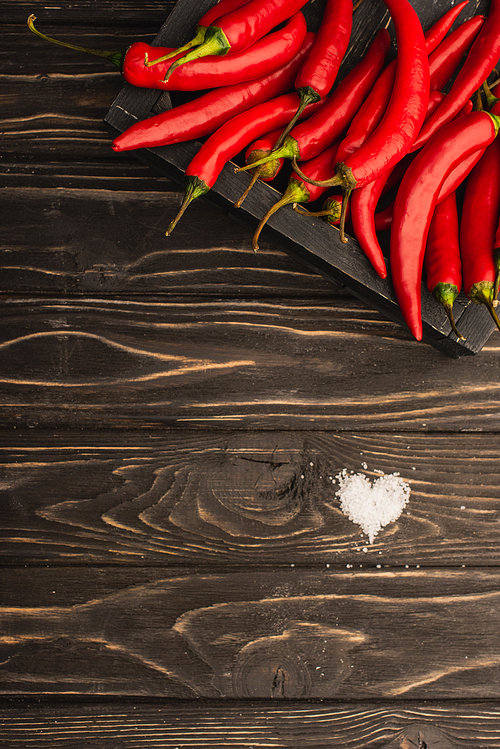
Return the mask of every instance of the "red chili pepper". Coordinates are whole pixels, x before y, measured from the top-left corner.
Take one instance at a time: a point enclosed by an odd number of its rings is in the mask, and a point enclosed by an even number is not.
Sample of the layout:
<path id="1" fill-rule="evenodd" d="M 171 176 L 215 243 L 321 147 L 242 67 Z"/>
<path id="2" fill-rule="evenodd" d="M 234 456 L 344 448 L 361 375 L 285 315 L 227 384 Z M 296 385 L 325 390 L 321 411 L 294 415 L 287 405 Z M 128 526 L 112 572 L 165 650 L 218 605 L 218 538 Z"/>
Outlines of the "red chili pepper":
<path id="1" fill-rule="evenodd" d="M 429 65 L 431 85 L 431 90 L 442 90 L 448 83 L 469 48 L 478 34 L 484 23 L 484 15 L 477 15 L 463 23 L 443 40 L 429 57 Z"/>
<path id="2" fill-rule="evenodd" d="M 453 304 L 462 287 L 462 274 L 459 237 L 459 225 L 456 192 L 451 192 L 446 199 L 436 205 L 431 220 L 424 255 L 424 266 L 427 288 L 434 297 L 443 307 L 447 315 L 454 333 L 460 340 L 465 340 L 464 336 L 458 331 L 453 314 Z"/>
<path id="3" fill-rule="evenodd" d="M 164 52 L 160 58 L 151 60 L 146 59 L 146 65 L 155 65 L 166 60 L 182 54 L 193 47 L 198 46 L 204 41 L 205 35 L 208 27 L 212 26 L 220 17 L 241 7 L 246 4 L 249 0 L 218 0 L 199 20 L 196 26 L 194 37 L 185 44 L 178 48 L 172 49 L 170 53 Z"/>
<path id="4" fill-rule="evenodd" d="M 257 104 L 282 94 L 293 86 L 296 74 L 310 48 L 315 35 L 309 32 L 299 53 L 289 62 L 269 75 L 251 81 L 212 90 L 193 100 L 180 105 L 172 109 L 133 124 L 121 134 L 115 138 L 112 144 L 113 149 L 118 152 L 140 148 L 160 146 L 200 138 L 211 134 L 230 118 Z"/>
<path id="5" fill-rule="evenodd" d="M 396 71 L 396 59 L 389 63 L 373 86 L 372 90 L 356 114 L 351 123 L 339 150 L 338 158 L 341 163 L 351 154 L 355 152 L 375 129 L 380 122 L 385 112 L 393 90 Z M 469 0 L 464 1 L 448 11 L 426 32 L 425 37 L 426 51 L 428 56 L 436 50 L 460 13 L 467 4 Z"/>
<path id="6" fill-rule="evenodd" d="M 344 210 L 352 190 L 372 181 L 394 165 L 409 151 L 422 126 L 428 105 L 430 85 L 429 67 L 423 31 L 418 17 L 408 0 L 383 0 L 391 13 L 395 26 L 398 52 L 394 90 L 381 123 L 360 148 L 352 154 L 342 163 L 337 163 L 335 177 L 325 182 L 325 186 L 341 186 L 346 197 L 343 206 Z M 344 231 L 344 221 L 340 223 L 341 241 L 347 242 Z M 300 169 L 293 168 L 300 174 Z"/>
<path id="7" fill-rule="evenodd" d="M 495 234 L 494 249 L 493 253 L 494 257 L 495 271 L 495 283 L 493 295 L 496 300 L 500 289 L 500 218 Z"/>
<path id="8" fill-rule="evenodd" d="M 423 128 L 413 147 L 414 151 L 421 148 L 431 137 L 435 133 L 455 116 L 460 110 L 464 104 L 489 76 L 493 70 L 500 56 L 500 0 L 492 0 L 487 17 L 468 54 L 464 64 L 458 73 L 446 98 Z"/>
<path id="9" fill-rule="evenodd" d="M 168 83 L 162 79 L 169 65 L 161 64 L 156 67 L 147 67 L 144 62 L 148 50 L 155 52 L 155 48 L 142 43 L 136 43 L 127 50 L 123 65 L 123 76 L 128 83 L 141 87 L 172 91 L 196 91 L 235 84 L 267 75 L 288 62 L 298 53 L 303 44 L 307 31 L 306 22 L 303 13 L 299 11 L 291 17 L 283 28 L 267 34 L 253 45 L 241 52 L 222 58 L 215 64 L 212 58 L 204 58 L 190 62 L 176 69 L 169 78 Z"/>
<path id="10" fill-rule="evenodd" d="M 234 54 L 247 48 L 281 23 L 287 20 L 305 5 L 308 0 L 249 0 L 244 6 L 219 17 L 215 24 L 207 28 L 202 44 L 187 53 L 173 62 L 166 74 L 164 80 L 168 78 L 175 68 L 189 61 L 210 55 L 224 55 L 230 52 Z"/>
<path id="11" fill-rule="evenodd" d="M 463 200 L 460 224 L 460 248 L 464 291 L 471 301 L 486 305 L 500 330 L 500 322 L 493 305 L 496 276 L 494 257 L 495 236 L 500 208 L 500 140 L 495 139 L 487 148 L 467 179 Z"/>
<path id="12" fill-rule="evenodd" d="M 282 146 L 274 151 L 268 159 L 279 157 L 294 159 L 308 160 L 318 155 L 341 136 L 380 73 L 390 46 L 390 37 L 386 29 L 380 29 L 366 53 L 361 60 L 326 99 L 317 113 L 301 124 L 295 126 L 285 140 Z M 245 171 L 245 166 L 237 171 Z M 265 163 L 264 159 L 259 163 Z"/>
<path id="13" fill-rule="evenodd" d="M 194 199 L 207 193 L 213 186 L 226 163 L 235 156 L 258 136 L 267 132 L 269 128 L 276 128 L 285 124 L 296 110 L 299 99 L 297 93 L 288 93 L 257 105 L 251 109 L 243 112 L 227 121 L 203 143 L 185 171 L 186 181 L 184 200 L 178 213 L 167 229 L 167 236 L 171 233 L 188 206 Z M 312 111 L 320 105 L 320 101 L 309 105 Z"/>
<path id="14" fill-rule="evenodd" d="M 289 179 L 288 185 L 282 196 L 266 213 L 261 220 L 254 234 L 252 242 L 252 247 L 254 251 L 258 251 L 258 240 L 261 232 L 264 226 L 272 215 L 283 206 L 291 204 L 312 202 L 318 199 L 326 190 L 326 188 L 317 187 L 307 184 L 296 175 L 292 174 Z M 328 147 L 324 152 L 304 163 L 304 168 L 306 172 L 315 178 L 327 172 L 332 158 L 335 158 L 335 153 L 338 148 L 338 141 Z"/>
<path id="15" fill-rule="evenodd" d="M 388 183 L 397 184 L 402 178 L 409 165 L 409 160 L 416 157 L 408 155 L 391 168 L 376 179 L 358 189 L 353 191 L 351 198 L 351 221 L 354 234 L 361 248 L 370 261 L 378 275 L 382 278 L 387 278 L 387 272 L 383 255 L 377 235 L 375 221 L 375 210 L 381 196 L 387 188 Z M 439 92 L 431 92 L 427 109 L 427 117 L 437 107 L 444 95 Z"/>
<path id="16" fill-rule="evenodd" d="M 181 54 L 176 49 L 152 46 L 142 42 L 135 42 L 124 52 L 110 52 L 80 47 L 50 38 L 35 29 L 34 24 L 35 16 L 30 16 L 28 23 L 31 30 L 40 37 L 55 44 L 109 59 L 119 68 L 127 82 L 138 87 L 172 91 L 196 91 L 239 83 L 267 75 L 293 58 L 300 50 L 307 32 L 306 22 L 302 12 L 298 11 L 287 22 L 283 28 L 271 32 L 243 51 L 221 59 L 215 66 L 212 59 L 202 59 L 193 61 L 174 71 L 167 84 L 163 77 L 171 64 L 172 56 L 180 58 Z M 165 59 L 169 59 L 168 63 L 159 64 Z"/>
<path id="17" fill-rule="evenodd" d="M 403 177 L 395 200 L 390 245 L 390 261 L 393 286 L 404 319 L 415 338 L 421 341 L 422 335 L 421 302 L 420 291 L 424 251 L 430 222 L 439 192 L 447 176 L 462 160 L 478 150 L 485 147 L 495 139 L 500 122 L 500 118 L 483 111 L 475 111 L 451 122 L 438 132 L 416 156 Z"/>
<path id="18" fill-rule="evenodd" d="M 301 113 L 308 103 L 322 99 L 331 91 L 349 43 L 352 29 L 353 7 L 352 0 L 327 0 L 321 24 L 317 33 L 315 42 L 308 57 L 303 64 L 295 82 L 295 88 L 300 97 L 300 104 L 297 112 L 281 135 L 276 144 L 276 149 L 280 146 L 299 119 Z"/>

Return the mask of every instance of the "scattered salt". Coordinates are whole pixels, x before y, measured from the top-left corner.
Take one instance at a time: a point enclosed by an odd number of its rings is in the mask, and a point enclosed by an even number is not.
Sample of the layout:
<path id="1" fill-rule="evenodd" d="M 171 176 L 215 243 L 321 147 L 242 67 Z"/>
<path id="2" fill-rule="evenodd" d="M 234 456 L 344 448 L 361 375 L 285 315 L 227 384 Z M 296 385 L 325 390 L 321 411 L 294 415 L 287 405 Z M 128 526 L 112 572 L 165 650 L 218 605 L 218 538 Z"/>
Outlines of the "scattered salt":
<path id="1" fill-rule="evenodd" d="M 341 510 L 352 521 L 359 525 L 368 536 L 371 545 L 381 529 L 388 524 L 398 519 L 409 500 L 410 488 L 409 484 L 402 479 L 398 473 L 384 475 L 381 471 L 373 471 L 378 474 L 382 473 L 373 483 L 362 473 L 348 473 L 346 469 L 336 476 L 340 487 L 335 494 L 340 500 Z"/>

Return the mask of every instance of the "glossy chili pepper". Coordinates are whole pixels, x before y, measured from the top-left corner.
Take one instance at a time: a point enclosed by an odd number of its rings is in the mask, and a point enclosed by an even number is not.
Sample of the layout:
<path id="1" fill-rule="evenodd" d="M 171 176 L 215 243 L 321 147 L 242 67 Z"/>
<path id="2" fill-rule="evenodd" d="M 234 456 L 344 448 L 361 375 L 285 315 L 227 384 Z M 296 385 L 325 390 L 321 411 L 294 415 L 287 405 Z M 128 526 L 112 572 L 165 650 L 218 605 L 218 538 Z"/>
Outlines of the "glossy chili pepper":
<path id="1" fill-rule="evenodd" d="M 394 89 L 381 123 L 360 148 L 335 167 L 335 177 L 325 182 L 325 186 L 341 186 L 346 196 L 343 206 L 344 211 L 352 190 L 372 181 L 394 165 L 409 151 L 422 126 L 427 109 L 430 89 L 429 65 L 421 22 L 408 0 L 384 0 L 391 14 L 395 27 L 398 52 Z M 344 231 L 344 221 L 340 220 L 341 241 L 347 242 Z M 302 176 L 299 170 L 294 163 L 294 169 Z"/>
<path id="2" fill-rule="evenodd" d="M 191 60 L 197 59 L 210 55 L 224 55 L 230 52 L 234 54 L 247 48 L 281 23 L 287 20 L 305 5 L 308 0 L 249 0 L 244 6 L 218 18 L 216 24 L 208 27 L 202 43 L 173 62 L 165 76 L 166 81 L 175 68 Z"/>
<path id="3" fill-rule="evenodd" d="M 465 340 L 457 328 L 453 313 L 453 305 L 462 287 L 462 274 L 459 237 L 459 225 L 456 192 L 451 192 L 446 199 L 436 205 L 431 220 L 424 255 L 424 268 L 428 290 L 443 307 L 448 317 L 451 327 L 458 339 Z"/>
<path id="4" fill-rule="evenodd" d="M 286 137 L 298 120 L 301 112 L 309 103 L 324 98 L 331 91 L 349 43 L 352 29 L 353 7 L 352 0 L 327 0 L 322 19 L 314 44 L 309 55 L 298 74 L 295 84 L 295 88 L 300 97 L 300 104 L 297 112 L 278 139 L 276 145 L 276 149 L 283 143 Z"/>
<path id="5" fill-rule="evenodd" d="M 340 137 L 356 112 L 380 73 L 390 46 L 390 38 L 387 29 L 380 29 L 366 53 L 361 60 L 326 99 L 317 113 L 301 124 L 295 126 L 286 138 L 282 146 L 274 151 L 267 159 L 282 157 L 292 159 L 309 160 L 324 151 L 329 145 Z M 238 170 L 244 172 L 246 166 Z M 260 163 L 266 163 L 264 158 Z"/>
<path id="6" fill-rule="evenodd" d="M 464 159 L 458 164 L 446 178 L 439 192 L 436 204 L 439 204 L 453 193 L 460 187 L 481 157 L 484 152 L 482 148 Z M 386 208 L 379 212 L 375 213 L 375 228 L 376 232 L 390 229 L 392 222 L 392 215 L 394 200 Z M 392 172 L 387 182 L 392 178 Z"/>
<path id="7" fill-rule="evenodd" d="M 385 112 L 393 90 L 396 71 L 396 60 L 392 60 L 384 70 L 375 83 L 371 91 L 350 124 L 344 139 L 339 149 L 338 160 L 342 162 L 360 147 L 375 129 L 381 120 Z M 425 37 L 426 52 L 428 56 L 436 50 L 462 10 L 468 4 L 468 0 L 464 1 L 448 11 L 426 32 Z"/>
<path id="8" fill-rule="evenodd" d="M 211 59 L 195 60 L 174 71 L 167 84 L 163 78 L 172 61 L 151 67 L 145 62 L 149 59 L 151 65 L 173 55 L 181 56 L 175 49 L 154 46 L 141 42 L 135 42 L 124 52 L 110 52 L 80 47 L 48 37 L 34 28 L 35 16 L 30 16 L 28 23 L 31 30 L 42 38 L 55 44 L 109 59 L 119 68 L 127 82 L 138 87 L 172 91 L 196 91 L 234 84 L 259 78 L 272 72 L 292 59 L 300 50 L 307 32 L 306 22 L 302 12 L 298 10 L 283 27 L 266 35 L 252 46 L 239 53 L 218 60 L 216 66 Z"/>
<path id="9" fill-rule="evenodd" d="M 259 223 L 252 240 L 252 247 L 254 251 L 258 251 L 258 240 L 261 232 L 264 226 L 270 218 L 275 213 L 282 207 L 291 204 L 312 202 L 320 197 L 326 190 L 326 188 L 316 187 L 306 183 L 293 173 L 290 177 L 288 184 L 281 198 L 268 210 Z M 334 158 L 339 144 L 336 142 L 328 147 L 324 152 L 304 163 L 304 168 L 306 172 L 315 178 L 327 172 L 332 158 Z"/>
<path id="10" fill-rule="evenodd" d="M 395 199 L 390 242 L 390 262 L 393 285 L 402 314 L 411 332 L 418 341 L 422 339 L 421 298 L 420 292 L 424 251 L 430 222 L 439 192 L 447 176 L 462 160 L 478 150 L 485 147 L 495 139 L 500 122 L 500 118 L 483 111 L 476 111 L 450 122 L 436 134 L 416 156 L 405 173 Z"/>
<path id="11" fill-rule="evenodd" d="M 296 74 L 311 46 L 315 34 L 309 31 L 301 49 L 291 61 L 267 76 L 251 81 L 211 90 L 195 99 L 164 112 L 133 124 L 121 134 L 115 138 L 112 144 L 113 149 L 118 152 L 140 148 L 158 146 L 200 138 L 211 134 L 230 118 L 257 104 L 282 94 L 293 86 Z"/>
<path id="12" fill-rule="evenodd" d="M 496 230 L 495 237 L 493 255 L 494 255 L 495 275 L 495 282 L 493 295 L 496 300 L 500 289 L 500 219 Z"/>
<path id="13" fill-rule="evenodd" d="M 213 25 L 220 17 L 241 7 L 246 4 L 249 0 L 218 0 L 199 20 L 196 26 L 194 37 L 189 41 L 180 47 L 172 49 L 170 53 L 164 51 L 163 55 L 156 59 L 146 59 L 146 64 L 154 66 L 163 61 L 170 60 L 175 56 L 183 54 L 193 47 L 199 46 L 204 40 L 207 28 Z"/>
<path id="14" fill-rule="evenodd" d="M 413 146 L 414 151 L 421 148 L 431 137 L 435 133 L 455 116 L 460 110 L 467 99 L 479 88 L 492 72 L 500 56 L 500 0 L 492 0 L 487 17 L 468 54 L 463 66 L 458 73 L 446 98 L 426 124 Z"/>
<path id="15" fill-rule="evenodd" d="M 467 179 L 462 205 L 460 224 L 460 248 L 464 291 L 471 301 L 486 305 L 500 330 L 500 322 L 494 308 L 496 273 L 494 254 L 495 237 L 500 209 L 500 140 L 495 139 L 487 148 Z"/>
<path id="16" fill-rule="evenodd" d="M 215 65 L 212 58 L 204 58 L 187 63 L 173 71 L 167 83 L 163 78 L 168 67 L 166 63 L 151 67 L 145 65 L 144 61 L 148 46 L 138 42 L 127 51 L 123 65 L 123 74 L 126 81 L 136 86 L 171 91 L 196 91 L 234 84 L 259 78 L 270 73 L 290 61 L 299 51 L 304 42 L 307 31 L 306 21 L 302 12 L 298 11 L 287 22 L 284 27 L 267 34 L 253 45 L 241 52 L 219 59 Z M 154 53 L 155 48 L 148 47 Z"/>
<path id="17" fill-rule="evenodd" d="M 465 54 L 477 36 L 484 23 L 484 15 L 477 15 L 463 23 L 443 40 L 429 57 L 429 66 L 431 85 L 431 90 L 442 90 L 448 83 L 461 62 Z"/>
<path id="18" fill-rule="evenodd" d="M 370 260 L 377 274 L 382 278 L 388 276 L 381 247 L 376 233 L 375 216 L 376 207 L 389 182 L 396 183 L 400 181 L 414 156 L 407 155 L 391 169 L 387 171 L 371 182 L 352 192 L 351 200 L 351 221 L 354 234 L 361 248 Z M 427 109 L 427 117 L 437 107 L 444 95 L 440 92 L 431 92 Z"/>
<path id="19" fill-rule="evenodd" d="M 285 124 L 296 110 L 299 99 L 297 93 L 288 93 L 257 105 L 227 121 L 203 143 L 185 171 L 186 181 L 184 198 L 180 210 L 167 229 L 167 236 L 171 233 L 188 206 L 195 199 L 205 194 L 212 188 L 226 163 L 243 149 L 257 137 L 267 132 L 269 127 L 276 128 Z M 316 102 L 307 106 L 313 111 L 322 102 Z"/>

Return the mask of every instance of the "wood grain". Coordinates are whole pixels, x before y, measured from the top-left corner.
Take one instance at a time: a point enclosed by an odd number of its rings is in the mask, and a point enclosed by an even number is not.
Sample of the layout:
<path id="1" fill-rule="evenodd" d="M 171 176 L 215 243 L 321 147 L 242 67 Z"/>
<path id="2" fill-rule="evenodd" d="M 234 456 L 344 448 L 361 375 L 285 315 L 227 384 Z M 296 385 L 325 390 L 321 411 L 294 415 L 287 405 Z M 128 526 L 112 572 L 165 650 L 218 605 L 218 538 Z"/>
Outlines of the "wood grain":
<path id="1" fill-rule="evenodd" d="M 499 561 L 497 525 L 500 509 L 498 456 L 499 435 L 478 433 L 416 435 L 310 432 L 192 432 L 184 430 L 90 434 L 22 433 L 18 428 L 14 434 L 3 432 L 0 443 L 4 530 L 1 558 L 10 563 L 138 564 L 145 563 L 208 565 L 212 569 L 233 565 L 313 564 L 334 566 L 350 564 L 353 569 L 429 566 L 495 566 Z M 362 473 L 374 481 L 380 473 L 399 473 L 411 486 L 410 502 L 400 519 L 382 530 L 371 545 L 359 526 L 351 522 L 341 511 L 336 476 L 343 470 Z"/>
<path id="2" fill-rule="evenodd" d="M 409 749 L 402 742 L 409 737 L 411 749 L 415 749 L 418 732 L 426 738 L 428 749 L 492 749 L 500 748 L 500 718 L 498 707 L 491 703 L 413 702 L 411 706 L 396 702 L 372 704 L 360 702 L 356 707 L 349 703 L 312 705 L 308 703 L 280 704 L 264 702 L 233 703 L 212 701 L 210 705 L 193 701 L 178 701 L 172 705 L 131 703 L 117 704 L 103 699 L 100 704 L 84 704 L 77 702 L 67 705 L 40 703 L 14 704 L 10 710 L 0 710 L 1 731 L 0 745 L 9 749 L 23 749 L 27 744 L 34 749 L 51 749 L 56 744 L 63 749 L 82 749 L 93 743 L 104 749 L 132 749 L 185 747 L 191 749 L 201 746 L 224 746 L 233 749 L 258 746 L 264 749 L 297 749 L 306 746 L 316 749 L 350 746 L 354 749 Z M 441 743 L 432 743 L 437 737 Z"/>
<path id="3" fill-rule="evenodd" d="M 100 569 L 4 569 L 3 582 L 8 592 L 0 612 L 2 659 L 1 693 L 59 693 L 144 696 L 288 699 L 341 699 L 347 693 L 350 700 L 385 699 L 497 699 L 498 677 L 500 579 L 494 570 L 469 570 L 336 571 L 276 566 L 268 571 L 226 572 L 220 575 L 182 572 L 173 577 L 158 569 L 134 576 L 133 567 L 118 575 L 112 567 Z"/>
<path id="4" fill-rule="evenodd" d="M 377 313 L 359 309 L 356 305 L 259 300 L 247 302 L 174 296 L 172 300 L 100 299 L 99 291 L 104 287 L 114 290 L 114 276 L 108 277 L 107 268 L 115 261 L 103 246 L 101 267 L 92 268 L 85 285 L 99 292 L 88 300 L 6 300 L 1 306 L 0 341 L 1 415 L 5 423 L 66 426 L 111 424 L 139 419 L 148 424 L 209 425 L 228 428 L 378 430 L 498 431 L 499 424 L 495 396 L 498 389 L 497 364 L 500 338 L 494 336 L 479 358 L 456 362 L 409 339 L 399 326 L 382 321 Z M 168 273 L 172 294 L 183 291 L 186 274 L 184 255 L 181 266 Z M 215 272 L 211 280 L 213 292 L 226 271 Z M 84 245 L 73 261 L 85 266 Z M 149 272 L 137 282 L 148 285 Z"/>

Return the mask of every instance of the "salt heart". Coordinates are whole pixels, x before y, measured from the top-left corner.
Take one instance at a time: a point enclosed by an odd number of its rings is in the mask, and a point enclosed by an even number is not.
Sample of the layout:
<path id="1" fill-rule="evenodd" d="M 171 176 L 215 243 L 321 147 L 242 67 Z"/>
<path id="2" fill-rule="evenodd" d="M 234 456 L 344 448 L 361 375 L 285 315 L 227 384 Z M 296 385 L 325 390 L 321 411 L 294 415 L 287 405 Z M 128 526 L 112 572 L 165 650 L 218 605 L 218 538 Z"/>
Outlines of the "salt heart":
<path id="1" fill-rule="evenodd" d="M 403 480 L 399 474 L 382 475 L 372 483 L 363 473 L 349 473 L 344 469 L 341 474 L 336 476 L 340 487 L 335 494 L 340 500 L 341 511 L 352 521 L 359 525 L 368 536 L 371 544 L 381 529 L 388 524 L 398 519 L 409 500 L 410 490 L 409 484 Z"/>

